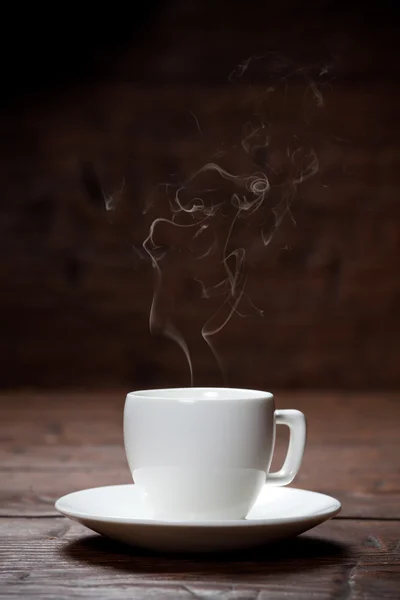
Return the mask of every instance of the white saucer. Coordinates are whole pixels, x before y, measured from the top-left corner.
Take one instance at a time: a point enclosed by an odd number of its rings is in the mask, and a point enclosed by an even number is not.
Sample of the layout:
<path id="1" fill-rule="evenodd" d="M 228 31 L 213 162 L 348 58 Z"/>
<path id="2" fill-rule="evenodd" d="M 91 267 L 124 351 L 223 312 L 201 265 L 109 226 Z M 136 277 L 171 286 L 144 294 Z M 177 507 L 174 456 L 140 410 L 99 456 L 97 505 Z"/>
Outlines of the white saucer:
<path id="1" fill-rule="evenodd" d="M 253 547 L 298 535 L 333 517 L 340 511 L 341 505 L 339 501 L 326 495 L 309 491 L 285 487 L 264 487 L 259 497 L 246 519 L 234 521 L 168 522 L 151 519 L 138 489 L 134 484 L 87 489 L 69 494 L 59 499 L 54 506 L 59 512 L 98 533 L 127 544 L 152 550 L 167 552 L 200 552 L 229 551 Z"/>

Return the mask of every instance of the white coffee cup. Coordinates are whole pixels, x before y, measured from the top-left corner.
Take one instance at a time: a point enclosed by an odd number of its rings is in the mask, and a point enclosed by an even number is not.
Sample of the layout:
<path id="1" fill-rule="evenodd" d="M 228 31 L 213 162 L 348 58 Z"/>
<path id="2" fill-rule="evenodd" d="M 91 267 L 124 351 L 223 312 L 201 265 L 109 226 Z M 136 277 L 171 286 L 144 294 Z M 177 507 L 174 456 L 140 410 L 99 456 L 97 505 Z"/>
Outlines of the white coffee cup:
<path id="1" fill-rule="evenodd" d="M 306 419 L 299 410 L 276 410 L 272 393 L 253 390 L 222 388 L 197 388 L 193 387 L 137 391 L 127 394 L 124 411 L 124 440 L 127 458 L 134 482 L 143 493 L 153 518 L 173 521 L 228 520 L 245 518 L 265 483 L 276 486 L 288 485 L 294 478 L 300 468 L 306 441 Z M 285 461 L 280 471 L 269 473 L 274 448 L 276 423 L 287 425 L 290 430 L 290 441 Z"/>

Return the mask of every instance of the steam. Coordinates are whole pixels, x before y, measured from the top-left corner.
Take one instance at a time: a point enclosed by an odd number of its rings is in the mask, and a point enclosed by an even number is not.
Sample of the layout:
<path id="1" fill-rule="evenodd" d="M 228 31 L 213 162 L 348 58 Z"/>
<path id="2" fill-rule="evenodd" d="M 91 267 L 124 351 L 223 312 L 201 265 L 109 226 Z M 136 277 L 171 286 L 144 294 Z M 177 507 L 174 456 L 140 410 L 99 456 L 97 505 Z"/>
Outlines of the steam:
<path id="1" fill-rule="evenodd" d="M 246 162 L 248 173 L 238 174 L 218 161 L 226 161 L 227 147 L 219 148 L 208 163 L 201 167 L 178 186 L 165 184 L 168 216 L 159 216 L 152 221 L 142 247 L 152 266 L 154 274 L 154 291 L 149 316 L 150 332 L 162 334 L 176 343 L 184 354 L 188 365 L 192 386 L 194 382 L 193 366 L 188 346 L 182 334 L 167 315 L 161 297 L 164 284 L 164 263 L 175 244 L 161 244 L 162 234 L 170 228 L 191 233 L 185 250 L 193 259 L 193 267 L 214 256 L 222 268 L 222 278 L 212 285 L 207 285 L 201 277 L 193 276 L 199 287 L 199 296 L 206 300 L 218 301 L 218 305 L 202 326 L 200 332 L 223 373 L 223 365 L 214 344 L 214 339 L 228 324 L 234 315 L 242 317 L 249 316 L 240 309 L 244 299 L 254 315 L 263 316 L 263 310 L 255 305 L 246 290 L 248 279 L 248 261 L 261 259 L 287 217 L 294 221 L 291 209 L 300 185 L 315 176 L 319 169 L 317 153 L 309 144 L 303 143 L 294 131 L 287 144 L 284 157 L 278 166 L 269 160 L 269 154 L 274 152 L 276 141 L 271 124 L 271 115 L 262 119 L 258 109 L 256 117 L 246 124 L 238 146 Z M 305 84 L 304 100 L 310 97 L 316 109 L 325 106 L 320 81 L 331 69 L 321 63 L 305 69 L 299 69 L 278 55 L 272 54 L 265 57 L 251 57 L 236 67 L 229 76 L 230 83 L 242 77 L 261 59 L 266 59 L 274 81 L 261 92 L 266 104 L 279 87 L 283 88 L 286 97 L 290 77 L 303 77 Z M 237 242 L 245 219 L 247 228 L 251 222 L 254 233 L 251 243 L 241 244 Z M 106 211 L 114 210 L 122 189 L 115 196 L 104 197 Z M 188 110 L 198 134 L 203 138 L 205 134 L 195 113 Z M 212 241 L 206 241 L 200 252 L 194 251 L 191 244 L 200 245 L 206 235 L 211 235 Z M 305 111 L 303 115 L 306 125 L 310 125 L 310 118 Z M 151 207 L 146 205 L 142 214 L 147 213 Z M 315 71 L 317 81 L 309 74 Z"/>
<path id="2" fill-rule="evenodd" d="M 119 190 L 113 194 L 106 195 L 102 189 L 103 200 L 104 199 L 105 208 L 107 212 L 114 211 L 116 210 L 121 200 L 123 193 L 125 185 L 125 180 L 123 179 Z"/>
<path id="3" fill-rule="evenodd" d="M 248 298 L 250 306 L 260 316 L 264 315 L 262 309 L 255 306 L 245 292 L 247 279 L 246 272 L 246 261 L 248 250 L 243 247 L 230 248 L 234 232 L 240 220 L 263 211 L 266 207 L 272 187 L 266 172 L 257 171 L 249 175 L 236 175 L 212 161 L 202 167 L 188 179 L 185 185 L 179 187 L 169 205 L 171 218 L 157 217 L 151 225 L 143 246 L 151 261 L 155 274 L 154 293 L 150 311 L 149 324 L 151 333 L 160 331 L 167 337 L 176 342 L 184 353 L 189 366 L 191 382 L 193 386 L 193 367 L 188 347 L 182 335 L 170 321 L 161 319 L 161 293 L 163 282 L 163 275 L 161 265 L 166 253 L 157 242 L 157 231 L 164 225 L 180 228 L 192 228 L 194 231 L 192 239 L 197 239 L 208 229 L 212 227 L 215 218 L 223 212 L 228 206 L 233 214 L 228 225 L 220 259 L 224 274 L 223 279 L 213 286 L 206 286 L 202 280 L 196 279 L 200 286 L 202 299 L 221 297 L 220 305 L 201 327 L 201 335 L 211 350 L 222 372 L 223 365 L 213 343 L 214 336 L 221 332 L 235 314 L 245 316 L 237 310 L 244 296 Z M 273 226 L 267 231 L 262 225 L 259 229 L 259 246 L 266 248 L 272 241 L 286 215 L 290 213 L 290 207 L 295 197 L 298 186 L 318 172 L 318 159 L 313 149 L 305 152 L 303 148 L 299 148 L 291 154 L 292 169 L 287 180 L 281 186 L 281 200 L 271 209 L 274 216 Z M 184 199 L 183 194 L 187 189 L 193 186 L 200 177 L 207 173 L 216 174 L 219 178 L 233 184 L 235 191 L 229 196 L 216 203 L 205 200 L 207 193 L 218 191 L 219 187 L 204 189 L 203 193 Z M 196 260 L 201 260 L 218 251 L 218 244 L 215 240 Z M 251 136 L 247 136 L 242 144 L 248 145 Z"/>
<path id="4" fill-rule="evenodd" d="M 193 386 L 193 368 L 188 346 L 183 337 L 176 327 L 171 323 L 169 319 L 162 321 L 159 316 L 160 312 L 160 298 L 163 280 L 162 273 L 159 262 L 166 254 L 158 252 L 160 248 L 158 247 L 154 240 L 155 229 L 162 223 L 170 224 L 176 227 L 190 227 L 197 224 L 189 225 L 178 224 L 174 219 L 157 218 L 152 223 L 147 237 L 143 243 L 143 248 L 150 258 L 155 275 L 154 280 L 154 290 L 149 317 L 149 327 L 152 334 L 161 330 L 166 337 L 178 344 L 185 356 L 189 366 L 191 383 Z"/>

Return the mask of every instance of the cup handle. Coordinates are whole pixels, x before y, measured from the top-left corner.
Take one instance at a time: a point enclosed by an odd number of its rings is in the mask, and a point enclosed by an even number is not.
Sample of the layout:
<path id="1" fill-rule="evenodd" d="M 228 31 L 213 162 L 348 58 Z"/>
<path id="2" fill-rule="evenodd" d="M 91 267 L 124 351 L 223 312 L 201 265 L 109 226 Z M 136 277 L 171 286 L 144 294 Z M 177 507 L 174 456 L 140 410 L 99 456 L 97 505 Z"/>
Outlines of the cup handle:
<path id="1" fill-rule="evenodd" d="M 278 486 L 283 486 L 291 483 L 299 471 L 303 456 L 306 443 L 307 428 L 305 415 L 300 411 L 293 409 L 275 410 L 276 425 L 282 424 L 288 426 L 290 431 L 290 436 L 287 454 L 282 468 L 278 471 L 273 473 L 269 473 L 267 477 L 267 484 Z"/>

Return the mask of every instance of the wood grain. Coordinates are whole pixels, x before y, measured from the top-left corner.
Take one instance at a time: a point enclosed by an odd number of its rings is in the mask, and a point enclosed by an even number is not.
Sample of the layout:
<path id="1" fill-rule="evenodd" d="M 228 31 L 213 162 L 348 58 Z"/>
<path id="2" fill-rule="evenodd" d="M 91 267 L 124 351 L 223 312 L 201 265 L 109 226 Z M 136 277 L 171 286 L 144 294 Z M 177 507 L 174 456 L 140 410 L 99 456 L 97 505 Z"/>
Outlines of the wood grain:
<path id="1" fill-rule="evenodd" d="M 161 335 L 152 336 L 147 325 L 153 290 L 153 270 L 142 246 L 153 218 L 169 215 L 166 183 L 172 192 L 211 160 L 237 175 L 265 172 L 273 190 L 256 218 L 238 221 L 230 246 L 246 249 L 247 290 L 253 302 L 265 312 L 260 318 L 243 299 L 239 309 L 250 318 L 235 316 L 215 339 L 229 385 L 260 387 L 266 375 L 273 388 L 400 389 L 397 348 L 400 333 L 399 226 L 399 88 L 398 84 L 399 38 L 392 10 L 379 4 L 373 14 L 355 9 L 347 2 L 251 2 L 247 8 L 229 2 L 174 1 L 149 3 L 141 32 L 141 9 L 132 23 L 122 25 L 119 13 L 96 14 L 96 26 L 76 18 L 66 30 L 76 42 L 74 46 L 44 25 L 33 32 L 17 30 L 9 43 L 28 44 L 21 55 L 35 66 L 16 68 L 14 86 L 3 83 L 8 95 L 15 93 L 19 100 L 0 110 L 0 256 L 0 356 L 3 387 L 38 386 L 42 387 L 182 385 L 190 380 L 187 365 L 178 346 Z M 202 298 L 198 278 L 211 285 L 222 279 L 221 255 L 231 222 L 233 183 L 219 180 L 214 201 L 224 202 L 225 217 L 211 223 L 218 242 L 216 252 L 204 263 L 194 258 L 212 242 L 205 231 L 195 242 L 163 227 L 160 233 L 167 251 L 162 302 L 165 311 L 187 341 L 193 357 L 196 380 L 201 384 L 220 384 L 222 380 L 217 363 L 201 335 L 201 327 L 219 306 Z M 320 165 L 316 176 L 298 186 L 292 210 L 295 223 L 288 217 L 267 249 L 261 244 L 260 221 L 270 230 L 274 207 L 282 200 L 281 181 L 288 177 L 296 146 L 314 149 Z M 124 182 L 121 200 L 111 225 L 102 194 L 118 196 Z M 261 136 L 247 154 L 242 145 L 252 128 L 261 127 Z M 200 176 L 192 186 L 193 196 L 201 195 L 205 182 Z M 57 70 L 49 66 L 48 47 L 59 66 Z M 99 186 L 88 175 L 88 164 L 97 175 Z M 242 77 L 229 77 L 244 64 Z M 32 93 L 17 91 L 26 84 Z"/>
<path id="2" fill-rule="evenodd" d="M 52 598 L 82 597 L 111 598 L 216 598 L 231 600 L 269 598 L 306 600 L 314 595 L 320 599 L 362 598 L 366 600 L 375 600 L 379 597 L 397 599 L 397 585 L 400 574 L 400 523 L 340 521 L 335 519 L 296 539 L 279 545 L 254 552 L 197 558 L 193 556 L 166 557 L 126 547 L 91 534 L 86 529 L 63 518 L 37 520 L 17 519 L 0 519 L 0 534 L 5 543 L 0 584 L 2 590 L 7 590 L 5 597 Z"/>
<path id="3" fill-rule="evenodd" d="M 307 414 L 309 432 L 306 456 L 295 486 L 332 494 L 343 502 L 343 509 L 338 517 L 293 540 L 249 553 L 214 557 L 163 556 L 125 547 L 90 533 L 87 529 L 60 516 L 54 511 L 54 501 L 61 495 L 78 489 L 130 481 L 122 443 L 122 412 L 126 390 L 98 393 L 11 393 L 0 396 L 0 421 L 2 425 L 0 442 L 0 598 L 143 598 L 257 600 L 270 598 L 307 600 L 311 597 L 374 600 L 381 597 L 397 600 L 400 571 L 399 456 L 397 450 L 397 427 L 400 405 L 397 394 L 282 393 L 277 395 L 277 406 L 298 408 Z M 287 440 L 283 429 L 278 436 L 276 464 L 281 463 Z"/>
<path id="4" fill-rule="evenodd" d="M 0 515 L 55 515 L 54 504 L 57 498 L 73 490 L 129 482 L 131 477 L 125 458 L 122 437 L 122 413 L 126 391 L 92 394 L 56 392 L 52 394 L 8 394 L 0 397 L 0 419 L 3 425 L 0 448 L 0 476 L 4 483 L 0 491 Z M 293 485 L 300 488 L 311 489 L 336 496 L 343 504 L 342 517 L 387 518 L 400 518 L 400 499 L 398 441 L 397 425 L 400 413 L 398 394 L 318 394 L 314 393 L 277 393 L 276 402 L 279 408 L 298 408 L 306 414 L 308 421 L 308 440 L 303 465 Z M 278 429 L 276 454 L 273 467 L 282 463 L 287 443 L 286 430 Z"/>

